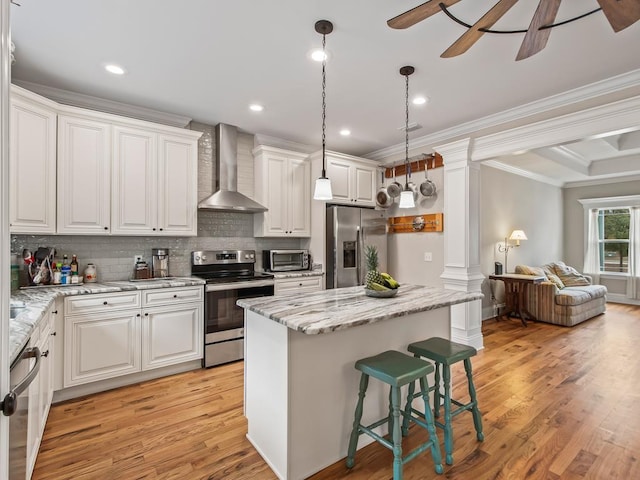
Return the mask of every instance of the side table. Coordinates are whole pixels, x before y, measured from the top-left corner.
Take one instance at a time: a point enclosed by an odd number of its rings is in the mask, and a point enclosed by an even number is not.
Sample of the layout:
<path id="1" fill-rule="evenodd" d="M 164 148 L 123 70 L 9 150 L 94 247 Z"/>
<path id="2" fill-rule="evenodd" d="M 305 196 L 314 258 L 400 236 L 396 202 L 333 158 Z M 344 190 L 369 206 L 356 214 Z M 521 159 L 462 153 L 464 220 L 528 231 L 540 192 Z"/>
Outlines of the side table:
<path id="1" fill-rule="evenodd" d="M 525 327 L 527 326 L 526 317 L 532 320 L 537 319 L 530 313 L 526 307 L 525 299 L 524 295 L 528 284 L 535 284 L 540 283 L 546 279 L 542 276 L 538 276 L 514 274 L 504 274 L 500 275 L 489 275 L 490 280 L 499 280 L 505 283 L 506 310 L 503 315 L 509 317 L 511 313 L 516 313 Z"/>

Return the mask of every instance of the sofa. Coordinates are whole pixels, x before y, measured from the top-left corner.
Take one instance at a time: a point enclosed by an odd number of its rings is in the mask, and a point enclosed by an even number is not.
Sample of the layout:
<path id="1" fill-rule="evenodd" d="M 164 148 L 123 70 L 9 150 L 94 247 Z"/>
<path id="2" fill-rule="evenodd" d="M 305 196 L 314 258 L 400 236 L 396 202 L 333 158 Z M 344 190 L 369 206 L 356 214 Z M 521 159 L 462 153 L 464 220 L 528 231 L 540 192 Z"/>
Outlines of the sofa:
<path id="1" fill-rule="evenodd" d="M 607 288 L 602 285 L 594 285 L 590 276 L 579 273 L 576 269 L 561 262 L 553 262 L 540 267 L 533 267 L 525 265 L 517 265 L 514 272 L 518 274 L 544 276 L 546 280 L 537 284 L 528 284 L 525 293 L 525 303 L 528 309 L 535 317 L 539 321 L 565 326 L 573 326 L 600 314 L 606 312 L 606 300 Z"/>

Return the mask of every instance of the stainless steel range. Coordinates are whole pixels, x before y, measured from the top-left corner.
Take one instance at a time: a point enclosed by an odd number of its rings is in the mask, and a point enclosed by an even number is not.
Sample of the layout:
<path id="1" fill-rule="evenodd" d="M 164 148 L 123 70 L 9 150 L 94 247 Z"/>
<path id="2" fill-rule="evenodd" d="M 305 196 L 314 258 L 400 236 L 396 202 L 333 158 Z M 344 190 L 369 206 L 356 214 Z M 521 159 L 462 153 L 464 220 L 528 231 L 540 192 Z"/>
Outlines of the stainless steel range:
<path id="1" fill-rule="evenodd" d="M 272 275 L 255 271 L 256 254 L 254 250 L 223 250 L 219 251 L 201 251 L 191 252 L 191 274 L 206 280 L 205 293 L 204 323 L 205 337 L 203 368 L 244 359 L 244 310 L 236 305 L 237 299 L 274 295 L 274 279 Z"/>

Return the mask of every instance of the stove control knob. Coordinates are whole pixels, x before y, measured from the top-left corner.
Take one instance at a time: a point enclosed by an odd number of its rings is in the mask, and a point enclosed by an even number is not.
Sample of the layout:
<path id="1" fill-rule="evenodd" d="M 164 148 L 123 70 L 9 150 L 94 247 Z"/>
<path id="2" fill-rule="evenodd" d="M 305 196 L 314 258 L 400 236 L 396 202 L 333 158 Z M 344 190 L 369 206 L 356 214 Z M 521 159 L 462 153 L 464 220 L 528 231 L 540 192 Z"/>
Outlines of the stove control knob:
<path id="1" fill-rule="evenodd" d="M 254 254 L 250 254 L 250 259 L 254 259 Z"/>
<path id="2" fill-rule="evenodd" d="M 202 261 L 206 261 L 207 258 L 206 255 L 202 255 L 201 258 Z"/>
<path id="3" fill-rule="evenodd" d="M 195 260 L 198 261 L 200 260 L 200 256 L 195 256 Z"/>

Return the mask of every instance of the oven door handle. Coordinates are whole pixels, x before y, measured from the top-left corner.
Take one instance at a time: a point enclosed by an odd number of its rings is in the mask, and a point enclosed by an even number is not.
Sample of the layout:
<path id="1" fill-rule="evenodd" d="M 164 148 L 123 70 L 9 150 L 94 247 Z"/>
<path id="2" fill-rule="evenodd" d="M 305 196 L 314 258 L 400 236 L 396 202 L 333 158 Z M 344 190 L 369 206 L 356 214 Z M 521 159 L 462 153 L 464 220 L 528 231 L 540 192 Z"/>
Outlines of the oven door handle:
<path id="1" fill-rule="evenodd" d="M 274 280 L 265 280 L 263 281 L 257 281 L 237 282 L 230 284 L 210 284 L 206 285 L 205 292 L 218 291 L 238 290 L 241 289 L 253 288 L 269 286 L 274 286 L 275 284 Z"/>
<path id="2" fill-rule="evenodd" d="M 10 416 L 14 414 L 17 408 L 18 397 L 27 389 L 39 372 L 41 361 L 41 353 L 38 347 L 33 347 L 25 350 L 22 356 L 22 359 L 32 358 L 36 359 L 35 363 L 26 376 L 8 393 L 7 393 L 0 406 L 3 415 Z"/>

